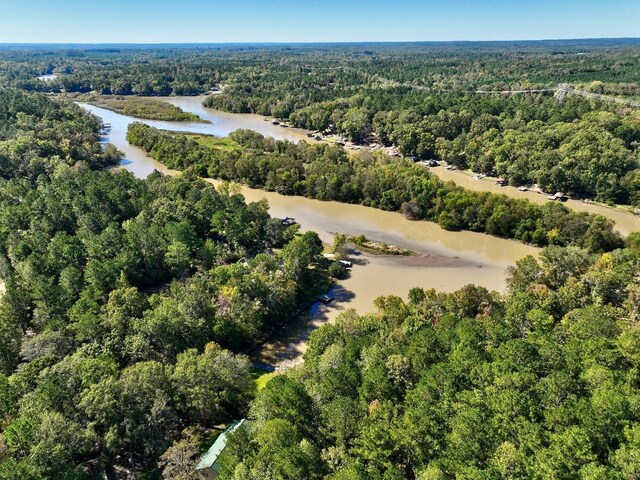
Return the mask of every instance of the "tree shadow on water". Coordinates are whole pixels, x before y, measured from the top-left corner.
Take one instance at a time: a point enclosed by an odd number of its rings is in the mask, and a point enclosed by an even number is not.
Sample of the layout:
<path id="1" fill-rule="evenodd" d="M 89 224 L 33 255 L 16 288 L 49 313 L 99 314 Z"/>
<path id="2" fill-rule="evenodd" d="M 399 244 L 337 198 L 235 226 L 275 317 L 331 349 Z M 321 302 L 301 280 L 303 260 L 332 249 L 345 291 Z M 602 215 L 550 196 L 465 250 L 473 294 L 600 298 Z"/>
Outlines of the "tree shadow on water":
<path id="1" fill-rule="evenodd" d="M 355 298 L 355 294 L 340 285 L 336 285 L 327 293 L 333 300 L 328 303 L 317 301 L 306 311 L 280 330 L 274 333 L 270 339 L 253 355 L 254 360 L 269 365 L 277 366 L 292 365 L 300 362 L 311 332 L 323 325 L 334 321 L 337 316 L 348 309 L 349 302 Z"/>
<path id="2" fill-rule="evenodd" d="M 364 266 L 370 263 L 370 261 L 358 250 L 352 250 L 349 254 L 349 259 L 353 264 L 354 265 Z"/>

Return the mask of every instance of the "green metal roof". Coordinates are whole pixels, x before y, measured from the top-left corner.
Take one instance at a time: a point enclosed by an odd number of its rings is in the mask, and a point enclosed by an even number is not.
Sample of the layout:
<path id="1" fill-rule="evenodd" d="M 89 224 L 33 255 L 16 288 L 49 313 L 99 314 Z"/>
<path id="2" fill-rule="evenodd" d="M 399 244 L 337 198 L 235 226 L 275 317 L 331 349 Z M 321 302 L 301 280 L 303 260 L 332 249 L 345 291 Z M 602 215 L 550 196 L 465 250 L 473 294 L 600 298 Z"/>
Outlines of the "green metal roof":
<path id="1" fill-rule="evenodd" d="M 234 431 L 242 425 L 245 421 L 245 419 L 241 419 L 241 420 L 230 423 L 225 430 L 221 433 L 207 452 L 200 460 L 196 466 L 196 470 L 211 468 L 217 471 L 218 469 L 215 464 L 219 456 L 225 448 L 228 434 Z"/>

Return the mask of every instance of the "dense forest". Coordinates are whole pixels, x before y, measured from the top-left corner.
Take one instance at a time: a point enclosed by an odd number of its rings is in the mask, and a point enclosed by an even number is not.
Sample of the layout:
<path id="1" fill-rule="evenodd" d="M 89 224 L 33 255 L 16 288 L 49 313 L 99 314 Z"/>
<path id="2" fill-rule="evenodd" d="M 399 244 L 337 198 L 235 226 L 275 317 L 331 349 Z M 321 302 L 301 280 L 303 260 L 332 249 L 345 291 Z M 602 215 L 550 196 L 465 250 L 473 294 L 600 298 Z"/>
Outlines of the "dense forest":
<path id="1" fill-rule="evenodd" d="M 249 420 L 231 434 L 220 458 L 220 480 L 454 480 L 638 480 L 640 470 L 640 232 L 622 240 L 605 217 L 573 212 L 557 201 L 539 205 L 501 195 L 471 192 L 441 181 L 410 159 L 439 159 L 462 168 L 506 177 L 513 186 L 532 184 L 582 197 L 640 206 L 640 115 L 635 107 L 567 94 L 557 84 L 629 100 L 640 98 L 640 43 L 634 40 L 493 43 L 143 47 L 0 47 L 0 480 L 185 479 L 198 478 L 193 467 L 227 423 L 243 417 Z M 404 299 L 392 296 L 377 298 L 373 314 L 350 312 L 311 333 L 302 365 L 276 373 L 260 391 L 248 353 L 329 289 L 338 264 L 327 261 L 318 235 L 269 216 L 266 202 L 247 203 L 231 183 L 217 189 L 200 179 L 205 175 L 285 194 L 365 205 L 439 223 L 444 229 L 481 232 L 545 247 L 537 258 L 526 257 L 507 270 L 507 290 L 495 293 L 471 284 L 451 294 L 415 286 Z M 112 146 L 100 145 L 100 121 L 67 98 L 84 93 L 126 96 L 129 107 L 152 115 L 148 102 L 130 96 L 196 95 L 218 90 L 204 104 L 233 112 L 253 112 L 360 144 L 396 145 L 402 158 L 366 149 L 353 154 L 335 144 L 276 141 L 242 129 L 223 139 L 162 131 L 134 122 L 127 139 L 181 175 L 152 174 L 143 181 L 116 167 L 122 155 Z"/>
<path id="2" fill-rule="evenodd" d="M 638 205 L 640 200 L 638 188 L 638 146 L 640 142 L 640 113 L 631 109 L 614 108 L 578 97 L 567 97 L 561 104 L 555 96 L 545 94 L 504 96 L 450 93 L 427 95 L 420 91 L 399 87 L 375 90 L 343 100 L 318 103 L 290 113 L 290 119 L 294 125 L 316 130 L 333 130 L 359 143 L 372 131 L 383 145 L 396 145 L 403 155 L 423 159 L 435 158 L 464 169 L 471 169 L 475 172 L 504 177 L 514 186 L 538 184 L 544 191 L 562 191 L 575 196 L 589 197 L 604 201 Z M 221 104 L 226 100 L 225 95 L 212 97 L 208 104 Z"/>
<path id="3" fill-rule="evenodd" d="M 233 432 L 223 454 L 220 480 L 282 478 L 347 480 L 546 479 L 632 480 L 640 477 L 640 331 L 638 327 L 638 264 L 640 253 L 635 234 L 632 248 L 594 256 L 574 247 L 549 247 L 538 259 L 524 257 L 508 274 L 509 293 L 502 296 L 471 285 L 449 295 L 416 287 L 410 291 L 406 302 L 394 296 L 377 299 L 378 313 L 361 316 L 348 311 L 336 322 L 313 332 L 303 366 L 273 378 L 250 405 L 249 426 Z"/>
<path id="4" fill-rule="evenodd" d="M 558 203 L 550 202 L 542 206 L 500 195 L 467 191 L 451 183 L 444 183 L 414 162 L 366 152 L 352 157 L 340 146 L 275 141 L 252 131 L 239 130 L 229 136 L 238 146 L 234 149 L 223 149 L 202 145 L 185 134 L 167 132 L 139 123 L 132 123 L 128 132 L 128 142 L 144 149 L 155 159 L 176 170 L 190 169 L 200 175 L 243 182 L 253 187 L 262 188 L 288 195 L 301 195 L 311 198 L 361 204 L 391 211 L 400 211 L 410 218 L 434 221 L 447 230 L 470 230 L 519 240 L 539 246 L 554 245 L 577 245 L 592 251 L 608 251 L 623 245 L 619 235 L 612 230 L 612 222 L 600 216 L 574 212 Z"/>
<path id="5" fill-rule="evenodd" d="M 0 91 L 2 179 L 0 183 L 0 274 L 7 289 L 0 300 L 0 479 L 82 479 L 107 469 L 110 477 L 118 467 L 158 473 L 160 457 L 180 436 L 209 431 L 211 427 L 245 413 L 254 392 L 250 360 L 240 352 L 256 345 L 270 331 L 286 322 L 330 281 L 321 262 L 322 243 L 314 232 L 297 235 L 297 227 L 269 217 L 266 202 L 248 204 L 230 188 L 217 190 L 189 173 L 175 178 L 155 174 L 141 181 L 128 172 L 103 170 L 120 157 L 116 151 L 103 152 L 98 143 L 98 121 L 72 104 L 55 102 L 40 95 Z"/>
<path id="6" fill-rule="evenodd" d="M 158 50 L 96 49 L 57 49 L 53 48 L 48 50 L 0 49 L 0 82 L 25 90 L 52 92 L 86 93 L 94 91 L 100 94 L 115 95 L 140 95 L 145 96 L 192 95 L 204 93 L 216 85 L 220 78 L 219 69 L 215 66 L 209 66 L 203 60 L 213 57 L 198 52 L 179 49 L 170 51 L 162 49 Z M 50 81 L 41 81 L 37 77 L 43 74 L 54 74 L 60 76 Z"/>
<path id="7" fill-rule="evenodd" d="M 40 175 L 51 175 L 61 165 L 75 166 L 82 165 L 92 169 L 114 165 L 119 159 L 119 155 L 112 147 L 102 151 L 98 143 L 98 120 L 82 114 L 82 109 L 70 103 L 64 105 L 48 100 L 42 95 L 27 94 L 14 90 L 0 89 L 0 178 L 7 180 L 15 178 L 23 178 L 34 183 Z"/>
<path id="8" fill-rule="evenodd" d="M 588 87 L 592 82 L 594 91 L 638 96 L 640 41 L 632 39 L 609 39 L 525 42 L 436 42 L 280 45 L 252 45 L 110 46 L 38 46 L 24 47 L 0 46 L 0 80 L 26 90 L 82 92 L 94 90 L 100 93 L 123 95 L 181 95 L 205 92 L 221 83 L 244 85 L 262 99 L 250 107 L 256 109 L 261 105 L 284 104 L 307 91 L 308 99 L 315 102 L 345 97 L 345 92 L 385 79 L 389 82 L 406 83 L 439 90 L 501 90 L 551 87 L 564 82 Z M 45 74 L 58 74 L 59 78 L 49 82 L 40 81 L 36 77 Z M 291 96 L 282 96 L 281 92 L 290 92 Z"/>

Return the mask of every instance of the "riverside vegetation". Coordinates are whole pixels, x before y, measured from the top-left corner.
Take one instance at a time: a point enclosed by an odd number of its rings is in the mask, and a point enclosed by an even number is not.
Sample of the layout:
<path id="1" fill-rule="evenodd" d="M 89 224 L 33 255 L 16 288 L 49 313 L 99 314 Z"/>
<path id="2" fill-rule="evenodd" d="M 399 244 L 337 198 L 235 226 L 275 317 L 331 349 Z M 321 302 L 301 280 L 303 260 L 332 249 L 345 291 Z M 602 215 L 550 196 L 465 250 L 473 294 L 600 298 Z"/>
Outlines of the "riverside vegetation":
<path id="1" fill-rule="evenodd" d="M 187 135 L 159 130 L 140 123 L 132 123 L 127 136 L 130 143 L 142 148 L 158 161 L 173 169 L 183 170 L 189 168 L 200 175 L 246 183 L 251 186 L 275 191 L 287 195 L 302 195 L 310 198 L 356 203 L 392 211 L 401 211 L 410 218 L 432 220 L 448 230 L 468 230 L 517 239 L 540 246 L 553 244 L 581 246 L 591 251 L 607 251 L 622 246 L 622 240 L 612 228 L 612 222 L 600 216 L 574 212 L 557 203 L 548 203 L 542 206 L 496 194 L 471 192 L 449 183 L 444 183 L 413 162 L 365 152 L 353 157 L 338 146 L 275 141 L 244 129 L 230 134 L 237 148 L 217 148 L 213 142 L 202 144 Z"/>
<path id="2" fill-rule="evenodd" d="M 260 46 L 216 48 L 132 49 L 94 49 L 31 51 L 0 50 L 0 82 L 41 91 L 94 92 L 106 95 L 194 95 L 224 84 L 223 95 L 211 95 L 204 104 L 232 112 L 270 115 L 307 129 L 333 132 L 357 142 L 372 140 L 397 147 L 403 155 L 426 159 L 437 158 L 477 172 L 507 177 L 512 186 L 537 184 L 545 190 L 610 202 L 640 206 L 637 147 L 640 140 L 640 117 L 636 109 L 578 97 L 555 98 L 551 89 L 564 82 L 587 91 L 610 93 L 626 98 L 638 98 L 640 43 L 636 40 L 583 40 L 578 41 L 454 44 L 363 44 L 336 46 Z M 41 82 L 35 76 L 53 72 L 61 74 L 53 82 Z M 535 90 L 531 93 L 511 95 L 485 94 L 491 92 Z"/>
<path id="3" fill-rule="evenodd" d="M 204 122 L 198 115 L 188 112 L 184 112 L 181 108 L 166 102 L 154 99 L 137 97 L 90 96 L 86 101 L 97 106 L 109 109 L 122 114 L 145 119 L 168 121 L 199 122 Z"/>
<path id="4" fill-rule="evenodd" d="M 410 291 L 406 302 L 396 297 L 379 297 L 377 314 L 344 313 L 334 325 L 327 325 L 312 333 L 303 366 L 273 378 L 259 393 L 249 409 L 250 427 L 233 433 L 222 456 L 221 479 L 268 478 L 294 478 L 343 480 L 378 479 L 572 479 L 633 480 L 640 472 L 640 391 L 638 387 L 640 332 L 638 321 L 638 235 L 634 235 L 634 247 L 596 256 L 574 247 L 548 247 L 538 260 L 528 256 L 508 271 L 509 293 L 499 295 L 471 285 L 449 295 L 419 288 Z"/>

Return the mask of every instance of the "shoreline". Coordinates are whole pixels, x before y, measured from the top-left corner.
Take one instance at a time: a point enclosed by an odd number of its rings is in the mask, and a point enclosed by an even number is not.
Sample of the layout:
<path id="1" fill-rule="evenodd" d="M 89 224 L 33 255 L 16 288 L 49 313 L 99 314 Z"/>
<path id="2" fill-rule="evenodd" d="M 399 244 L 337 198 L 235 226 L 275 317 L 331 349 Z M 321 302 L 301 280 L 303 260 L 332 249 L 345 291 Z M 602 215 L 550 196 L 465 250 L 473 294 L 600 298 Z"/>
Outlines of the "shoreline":
<path id="1" fill-rule="evenodd" d="M 521 191 L 516 187 L 508 185 L 501 187 L 495 184 L 496 177 L 486 176 L 480 179 L 475 179 L 471 170 L 445 170 L 443 166 L 437 167 L 422 167 L 428 168 L 429 172 L 444 182 L 452 181 L 457 185 L 472 191 L 502 194 L 515 199 L 525 199 L 535 204 L 541 205 L 551 201 L 547 199 L 548 193 L 541 193 L 531 190 Z M 601 215 L 614 222 L 614 229 L 625 236 L 636 231 L 640 231 L 640 217 L 632 212 L 633 206 L 619 205 L 611 206 L 593 201 L 588 201 L 569 199 L 562 204 L 574 211 Z"/>
<path id="2" fill-rule="evenodd" d="M 549 201 L 546 194 L 539 194 L 530 190 L 523 192 L 514 187 L 509 185 L 502 187 L 494 186 L 495 177 L 486 177 L 480 180 L 472 179 L 473 172 L 460 170 L 447 171 L 440 167 L 429 168 L 429 172 L 444 182 L 452 181 L 457 185 L 469 190 L 480 192 L 485 192 L 502 194 L 515 199 L 526 199 L 536 204 L 542 204 Z M 611 206 L 593 201 L 586 202 L 581 200 L 570 199 L 563 203 L 568 208 L 577 212 L 584 212 L 601 215 L 614 222 L 614 229 L 625 236 L 636 231 L 640 231 L 640 216 L 635 214 L 631 211 L 634 207 L 630 205 L 621 205 Z M 343 148 L 353 154 L 364 151 L 373 152 L 380 150 L 395 150 L 395 146 L 376 149 L 368 145 L 356 145 L 346 144 Z M 310 143 L 319 143 L 336 144 L 339 136 L 333 135 L 329 138 L 325 137 L 318 141 L 314 135 L 301 140 Z M 313 132 L 300 127 L 285 127 L 277 126 L 281 128 L 294 128 L 305 131 L 308 135 Z M 239 115 L 253 115 L 258 116 L 258 114 L 249 113 Z M 262 117 L 270 120 L 274 117 Z M 202 109 L 210 109 L 203 105 Z M 200 96 L 204 101 L 205 96 Z"/>
<path id="3" fill-rule="evenodd" d="M 122 115 L 141 120 L 160 121 L 182 123 L 193 123 L 212 124 L 212 122 L 203 118 L 198 115 L 191 112 L 187 112 L 182 109 L 174 105 L 176 107 L 180 109 L 180 113 L 194 115 L 198 118 L 183 119 L 167 118 L 154 118 L 150 116 L 143 116 L 125 112 L 107 104 L 96 100 L 95 96 L 88 98 L 80 98 L 82 97 L 73 98 L 73 101 L 87 104 L 113 112 Z M 142 99 L 151 100 L 150 103 L 157 102 L 169 103 L 158 97 L 128 96 L 124 98 Z M 114 96 L 98 96 L 99 98 L 114 99 Z"/>

